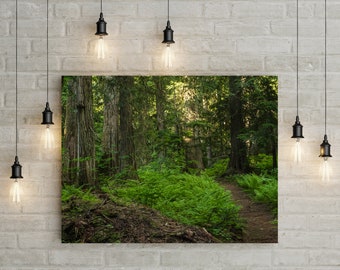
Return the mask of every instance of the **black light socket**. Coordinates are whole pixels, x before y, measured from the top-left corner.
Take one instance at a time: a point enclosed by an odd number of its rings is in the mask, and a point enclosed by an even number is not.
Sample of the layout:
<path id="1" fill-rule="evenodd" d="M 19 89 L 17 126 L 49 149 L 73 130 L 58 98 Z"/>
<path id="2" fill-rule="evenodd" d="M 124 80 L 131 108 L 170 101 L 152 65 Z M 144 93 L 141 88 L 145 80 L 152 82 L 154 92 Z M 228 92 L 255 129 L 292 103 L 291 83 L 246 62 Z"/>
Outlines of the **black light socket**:
<path id="1" fill-rule="evenodd" d="M 166 28 L 163 31 L 164 35 L 164 39 L 163 39 L 162 43 L 171 44 L 175 43 L 175 41 L 173 39 L 173 32 L 174 32 L 171 28 L 170 22 L 168 19 L 167 24 Z"/>
<path id="2" fill-rule="evenodd" d="M 100 13 L 100 17 L 98 21 L 96 22 L 97 28 L 97 33 L 96 31 L 95 35 L 104 36 L 108 35 L 108 33 L 106 31 L 106 27 L 107 23 L 105 21 L 103 17 L 103 13 L 101 11 Z"/>
<path id="3" fill-rule="evenodd" d="M 328 142 L 327 135 L 324 135 L 324 139 L 321 145 L 320 146 L 320 153 L 319 157 L 323 157 L 325 158 L 332 157 L 331 154 L 331 146 Z"/>
<path id="4" fill-rule="evenodd" d="M 12 179 L 23 178 L 22 175 L 21 169 L 22 167 L 19 162 L 18 157 L 19 156 L 15 156 L 15 160 L 13 165 L 11 166 L 12 168 L 12 176 L 10 178 Z"/>
<path id="5" fill-rule="evenodd" d="M 53 125 L 54 124 L 53 121 L 53 113 L 50 109 L 49 104 L 49 102 L 46 102 L 46 106 L 44 111 L 42 112 L 43 118 L 43 120 L 41 124 L 49 125 Z"/>
<path id="6" fill-rule="evenodd" d="M 293 128 L 293 136 L 290 138 L 304 138 L 303 133 L 303 127 L 300 122 L 299 120 L 299 116 L 296 116 L 296 120 L 294 125 L 292 126 Z"/>

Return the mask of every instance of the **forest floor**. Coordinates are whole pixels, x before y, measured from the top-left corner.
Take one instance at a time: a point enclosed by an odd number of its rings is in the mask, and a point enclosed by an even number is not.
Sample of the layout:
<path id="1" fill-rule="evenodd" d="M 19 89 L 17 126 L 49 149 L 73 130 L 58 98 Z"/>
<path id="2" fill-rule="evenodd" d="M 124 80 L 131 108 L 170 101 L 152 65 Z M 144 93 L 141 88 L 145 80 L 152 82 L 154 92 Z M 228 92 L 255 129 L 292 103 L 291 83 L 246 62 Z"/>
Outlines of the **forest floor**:
<path id="1" fill-rule="evenodd" d="M 277 223 L 273 224 L 274 216 L 270 209 L 264 204 L 255 202 L 246 194 L 242 188 L 237 185 L 237 183 L 231 181 L 227 181 L 223 179 L 218 182 L 225 188 L 231 191 L 232 196 L 234 201 L 239 205 L 241 205 L 240 213 L 240 217 L 245 221 L 245 226 L 243 232 L 242 241 L 245 243 L 277 243 L 278 239 L 278 232 Z"/>
<path id="2" fill-rule="evenodd" d="M 82 201 L 75 200 L 66 205 L 63 205 L 63 218 L 62 222 L 63 230 L 63 242 L 68 243 L 214 243 L 221 242 L 203 228 L 192 226 L 184 225 L 161 215 L 158 211 L 139 205 L 121 205 L 112 201 L 108 198 L 102 197 L 102 202 L 94 205 L 90 206 Z M 74 213 L 74 209 L 77 209 L 77 214 Z"/>

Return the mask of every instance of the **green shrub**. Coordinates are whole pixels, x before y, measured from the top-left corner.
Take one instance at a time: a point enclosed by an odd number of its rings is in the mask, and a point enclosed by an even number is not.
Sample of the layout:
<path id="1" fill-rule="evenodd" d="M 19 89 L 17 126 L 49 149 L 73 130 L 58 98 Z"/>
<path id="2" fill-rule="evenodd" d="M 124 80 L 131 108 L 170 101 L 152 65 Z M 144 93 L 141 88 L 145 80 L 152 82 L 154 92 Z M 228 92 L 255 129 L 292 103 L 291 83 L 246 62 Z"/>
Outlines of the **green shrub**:
<path id="1" fill-rule="evenodd" d="M 184 224 L 193 225 L 204 227 L 213 234 L 226 240 L 230 240 L 232 236 L 231 232 L 241 228 L 241 222 L 238 214 L 239 208 L 232 200 L 230 192 L 225 190 L 211 178 L 205 175 L 199 176 L 192 175 L 169 170 L 156 171 L 147 166 L 138 171 L 139 180 L 130 180 L 126 182 L 126 186 L 114 190 L 109 188 L 106 190 L 118 197 L 123 198 L 127 201 L 140 203 L 146 205 L 159 211 L 164 215 L 176 220 Z"/>
<path id="2" fill-rule="evenodd" d="M 73 185 L 63 185 L 61 197 L 62 202 L 67 202 L 71 200 L 72 199 L 79 199 L 89 203 L 96 203 L 100 202 L 100 199 L 96 197 L 96 196 L 92 194 L 92 189 L 84 190 L 82 190 L 82 187 L 76 187 Z"/>
<path id="3" fill-rule="evenodd" d="M 264 174 L 272 174 L 273 168 L 273 157 L 269 155 L 263 154 L 259 154 L 255 156 L 251 156 L 249 160 L 250 164 L 250 166 L 255 173 L 259 175 Z"/>
<path id="4" fill-rule="evenodd" d="M 228 158 L 226 159 L 221 159 L 216 162 L 210 167 L 205 170 L 202 174 L 213 178 L 216 179 L 217 179 L 223 176 L 225 174 L 228 164 L 229 160 Z"/>

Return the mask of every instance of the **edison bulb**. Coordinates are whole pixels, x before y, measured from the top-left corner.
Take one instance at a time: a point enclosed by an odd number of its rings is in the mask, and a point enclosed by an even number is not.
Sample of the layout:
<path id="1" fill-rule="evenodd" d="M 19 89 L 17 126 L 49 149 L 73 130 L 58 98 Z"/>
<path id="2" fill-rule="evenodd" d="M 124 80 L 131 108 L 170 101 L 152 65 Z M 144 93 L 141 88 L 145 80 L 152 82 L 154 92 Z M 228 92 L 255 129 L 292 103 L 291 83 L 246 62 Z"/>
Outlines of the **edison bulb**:
<path id="1" fill-rule="evenodd" d="M 301 149 L 301 145 L 300 138 L 297 138 L 294 146 L 294 162 L 296 163 L 300 163 L 301 161 L 301 153 L 302 153 Z"/>
<path id="2" fill-rule="evenodd" d="M 97 58 L 100 59 L 104 59 L 105 57 L 105 44 L 103 36 L 100 36 L 98 40 L 97 47 Z"/>
<path id="3" fill-rule="evenodd" d="M 12 201 L 15 203 L 20 203 L 21 201 L 21 197 L 20 199 L 21 192 L 19 183 L 18 179 L 15 179 L 15 180 L 12 185 L 10 192 L 10 196 L 12 197 Z"/>
<path id="4" fill-rule="evenodd" d="M 55 146 L 55 141 L 53 133 L 51 129 L 50 130 L 50 125 L 47 125 L 42 136 L 42 143 L 44 147 L 44 149 L 53 149 Z"/>
<path id="5" fill-rule="evenodd" d="M 164 62 L 165 68 L 169 68 L 168 69 L 172 67 L 173 65 L 173 54 L 172 50 L 170 46 L 170 44 L 167 44 L 165 48 L 164 55 Z"/>
<path id="6" fill-rule="evenodd" d="M 324 158 L 322 163 L 321 165 L 320 172 L 321 174 L 322 182 L 326 183 L 330 182 L 331 171 L 331 167 L 329 163 L 328 158 Z"/>

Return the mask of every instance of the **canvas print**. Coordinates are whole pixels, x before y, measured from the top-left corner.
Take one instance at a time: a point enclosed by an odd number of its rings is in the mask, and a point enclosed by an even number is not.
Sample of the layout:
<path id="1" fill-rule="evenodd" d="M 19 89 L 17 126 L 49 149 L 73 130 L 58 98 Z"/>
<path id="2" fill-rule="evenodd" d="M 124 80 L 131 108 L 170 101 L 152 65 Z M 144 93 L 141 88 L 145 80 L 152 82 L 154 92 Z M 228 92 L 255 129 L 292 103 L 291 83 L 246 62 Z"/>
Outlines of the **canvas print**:
<path id="1" fill-rule="evenodd" d="M 278 180 L 277 171 L 277 131 L 278 79 L 274 76 L 64 76 L 62 87 L 62 243 L 277 243 Z"/>

